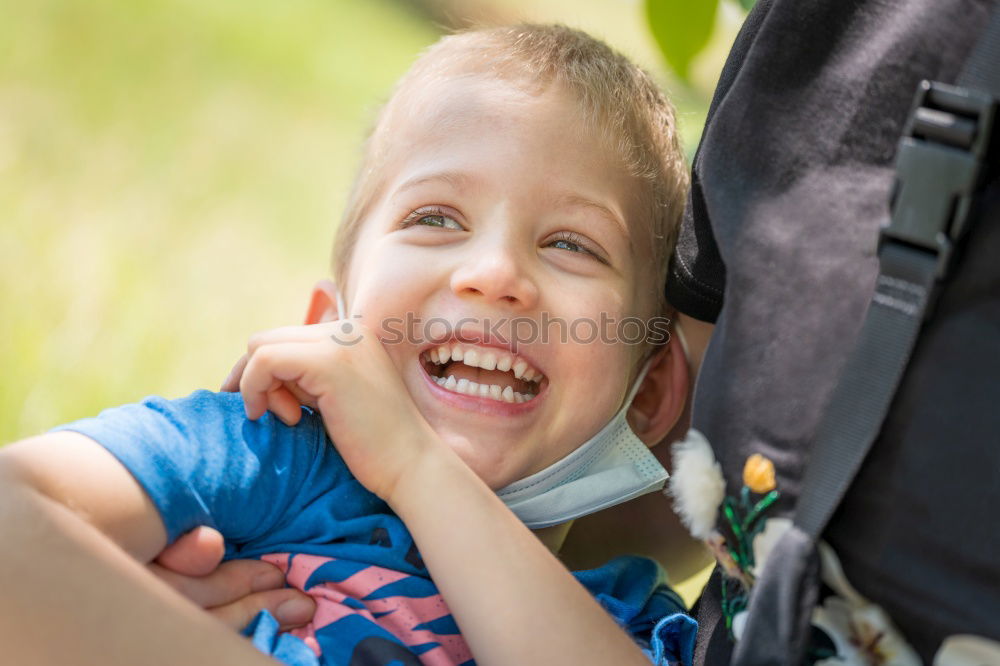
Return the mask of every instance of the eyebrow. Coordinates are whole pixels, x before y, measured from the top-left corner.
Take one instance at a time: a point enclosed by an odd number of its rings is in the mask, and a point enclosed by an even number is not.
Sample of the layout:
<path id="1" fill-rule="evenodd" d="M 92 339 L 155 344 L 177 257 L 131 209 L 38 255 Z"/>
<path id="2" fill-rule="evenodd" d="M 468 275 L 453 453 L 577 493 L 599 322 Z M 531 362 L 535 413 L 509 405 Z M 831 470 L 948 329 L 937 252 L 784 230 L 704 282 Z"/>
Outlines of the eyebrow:
<path id="1" fill-rule="evenodd" d="M 397 196 L 402 193 L 411 189 L 433 182 L 443 182 L 458 190 L 470 189 L 474 184 L 474 180 L 469 174 L 459 171 L 443 171 L 422 175 L 416 176 L 406 181 L 395 190 L 393 196 Z"/>
<path id="2" fill-rule="evenodd" d="M 556 198 L 556 204 L 561 207 L 565 206 L 589 208 L 595 210 L 604 218 L 615 226 L 624 235 L 628 242 L 630 249 L 634 249 L 631 235 L 628 227 L 619 215 L 606 206 L 598 202 L 574 193 L 565 193 Z"/>

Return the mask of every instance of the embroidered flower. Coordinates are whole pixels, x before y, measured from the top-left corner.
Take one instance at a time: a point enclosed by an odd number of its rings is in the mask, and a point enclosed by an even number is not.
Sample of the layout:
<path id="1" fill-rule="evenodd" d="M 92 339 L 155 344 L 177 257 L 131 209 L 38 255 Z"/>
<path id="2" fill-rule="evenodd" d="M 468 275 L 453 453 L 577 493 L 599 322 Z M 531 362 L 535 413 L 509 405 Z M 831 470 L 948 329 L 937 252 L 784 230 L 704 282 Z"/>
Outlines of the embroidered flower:
<path id="1" fill-rule="evenodd" d="M 743 471 L 743 478 L 744 484 L 753 492 L 760 494 L 768 493 L 776 488 L 775 471 L 773 462 L 759 453 L 755 453 L 748 457 L 745 463 Z"/>
<path id="2" fill-rule="evenodd" d="M 706 542 L 712 550 L 726 574 L 721 582 L 721 608 L 727 627 L 734 636 L 733 621 L 747 606 L 757 572 L 762 569 L 762 563 L 758 565 L 757 558 L 758 552 L 764 560 L 787 526 L 777 521 L 769 534 L 764 535 L 768 522 L 765 516 L 780 496 L 775 486 L 773 466 L 767 459 L 757 453 L 749 458 L 746 467 L 752 474 L 745 474 L 745 482 L 737 496 L 724 496 L 721 507 L 722 519 L 719 529 L 711 533 Z M 749 483 L 767 492 L 757 492 Z"/>
<path id="3" fill-rule="evenodd" d="M 841 597 L 831 596 L 826 599 L 822 605 L 814 610 L 812 622 L 827 634 L 837 648 L 836 656 L 816 662 L 818 666 L 920 666 L 921 662 L 916 654 L 895 629 L 886 613 L 880 607 L 870 604 L 855 608 Z"/>
<path id="4" fill-rule="evenodd" d="M 755 577 L 759 576 L 764 569 L 768 557 L 779 540 L 792 525 L 792 521 L 787 518 L 776 517 L 765 520 L 764 529 L 753 538 L 752 546 L 754 561 L 752 572 Z"/>
<path id="5" fill-rule="evenodd" d="M 674 500 L 674 509 L 693 536 L 704 541 L 710 549 L 724 572 L 721 582 L 721 609 L 728 629 L 734 634 L 733 620 L 737 617 L 743 618 L 756 575 L 773 546 L 790 523 L 777 521 L 767 530 L 765 515 L 779 498 L 773 462 L 759 454 L 750 455 L 744 467 L 744 484 L 736 496 L 725 496 L 726 485 L 721 468 L 707 439 L 698 431 L 690 429 L 684 440 L 673 445 L 673 471 L 667 492 Z"/>
<path id="6" fill-rule="evenodd" d="M 734 640 L 738 642 L 741 639 L 744 632 L 748 617 L 748 611 L 742 610 L 734 615 L 731 622 L 731 630 Z"/>
<path id="7" fill-rule="evenodd" d="M 707 440 L 700 432 L 691 429 L 684 440 L 677 443 L 672 447 L 673 461 L 673 472 L 670 478 L 668 492 L 674 501 L 674 507 L 683 523 L 694 537 L 703 540 L 709 538 L 715 526 L 719 507 L 724 499 L 725 484 L 721 469 Z"/>
<path id="8" fill-rule="evenodd" d="M 883 609 L 867 600 L 851 586 L 844 574 L 835 552 L 824 541 L 819 544 L 821 563 L 821 573 L 823 580 L 833 591 L 813 613 L 812 622 L 832 640 L 836 647 L 837 656 L 818 661 L 816 666 L 919 666 L 921 662 L 918 656 L 901 635 Z"/>
<path id="9" fill-rule="evenodd" d="M 713 530 L 710 534 L 704 541 L 711 551 L 727 576 L 739 580 L 744 586 L 748 587 L 752 584 L 752 580 L 741 569 L 733 557 L 727 545 L 726 540 L 717 530 Z"/>

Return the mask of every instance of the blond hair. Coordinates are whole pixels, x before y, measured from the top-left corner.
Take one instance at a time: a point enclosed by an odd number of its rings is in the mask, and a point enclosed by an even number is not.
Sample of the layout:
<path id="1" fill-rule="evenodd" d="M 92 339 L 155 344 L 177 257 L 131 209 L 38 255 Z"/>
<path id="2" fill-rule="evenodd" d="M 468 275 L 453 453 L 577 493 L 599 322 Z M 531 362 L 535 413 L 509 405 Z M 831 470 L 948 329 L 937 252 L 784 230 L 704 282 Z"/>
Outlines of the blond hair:
<path id="1" fill-rule="evenodd" d="M 332 270 L 338 283 L 345 286 L 350 260 L 362 223 L 380 188 L 380 174 L 390 142 L 387 129 L 398 110 L 396 100 L 406 98 L 406 91 L 421 82 L 461 74 L 482 74 L 516 82 L 540 92 L 552 83 L 563 85 L 577 97 L 588 121 L 607 140 L 630 174 L 642 182 L 647 214 L 638 229 L 646 235 L 652 250 L 656 280 L 648 287 L 656 305 L 654 314 L 670 313 L 662 293 L 668 260 L 675 243 L 688 185 L 688 172 L 680 145 L 674 109 L 648 73 L 600 41 L 583 32 L 560 25 L 525 24 L 474 30 L 446 36 L 427 49 L 398 83 L 389 100 L 382 109 L 365 145 L 362 162 L 335 239 Z"/>

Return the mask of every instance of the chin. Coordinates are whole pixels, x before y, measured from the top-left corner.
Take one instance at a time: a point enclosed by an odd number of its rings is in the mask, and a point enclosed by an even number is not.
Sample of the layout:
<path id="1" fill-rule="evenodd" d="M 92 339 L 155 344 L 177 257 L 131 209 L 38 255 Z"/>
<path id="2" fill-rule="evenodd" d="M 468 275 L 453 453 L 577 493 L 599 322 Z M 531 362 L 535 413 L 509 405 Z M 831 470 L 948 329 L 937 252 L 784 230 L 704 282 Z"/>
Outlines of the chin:
<path id="1" fill-rule="evenodd" d="M 452 448 L 463 462 L 491 489 L 495 491 L 528 474 L 518 474 L 516 470 L 511 469 L 511 461 L 509 455 L 488 450 L 481 441 L 477 446 L 473 444 L 468 437 L 452 434 L 442 436 L 443 440 Z"/>

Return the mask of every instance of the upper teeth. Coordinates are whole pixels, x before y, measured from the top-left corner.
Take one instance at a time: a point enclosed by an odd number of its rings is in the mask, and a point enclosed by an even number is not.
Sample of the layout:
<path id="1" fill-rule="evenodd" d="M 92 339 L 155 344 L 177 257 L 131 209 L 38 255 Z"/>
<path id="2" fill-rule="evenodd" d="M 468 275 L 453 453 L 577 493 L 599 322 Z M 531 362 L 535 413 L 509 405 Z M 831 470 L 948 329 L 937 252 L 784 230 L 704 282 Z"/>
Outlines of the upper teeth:
<path id="1" fill-rule="evenodd" d="M 532 382 L 540 382 L 543 377 L 542 373 L 529 366 L 527 362 L 505 351 L 497 349 L 478 349 L 467 345 L 449 344 L 433 348 L 427 352 L 429 359 L 440 366 L 452 361 L 460 361 L 468 366 L 490 370 L 512 371 L 516 378 Z"/>

